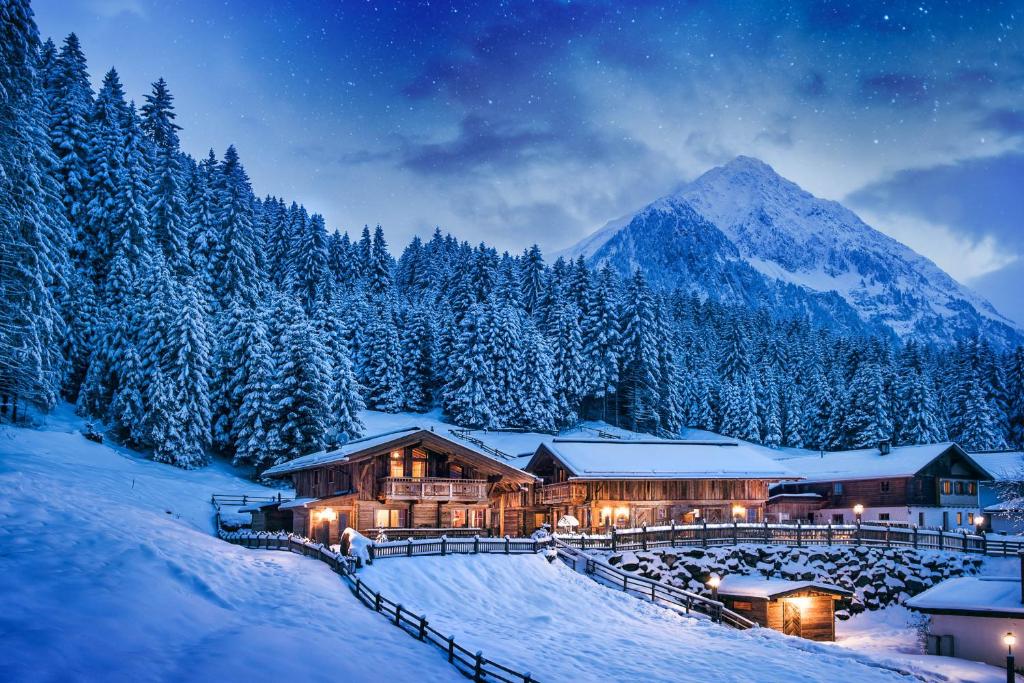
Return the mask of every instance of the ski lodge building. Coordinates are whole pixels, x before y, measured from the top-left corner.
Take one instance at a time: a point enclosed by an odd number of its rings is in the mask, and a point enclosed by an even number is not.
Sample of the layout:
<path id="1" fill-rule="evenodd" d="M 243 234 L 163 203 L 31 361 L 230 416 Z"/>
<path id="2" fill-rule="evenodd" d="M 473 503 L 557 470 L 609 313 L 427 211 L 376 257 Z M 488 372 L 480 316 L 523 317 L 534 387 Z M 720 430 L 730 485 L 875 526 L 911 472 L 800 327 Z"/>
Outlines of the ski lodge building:
<path id="1" fill-rule="evenodd" d="M 294 501 L 266 503 L 252 510 L 254 530 L 284 528 L 321 541 L 336 543 L 347 526 L 373 537 L 382 532 L 395 537 L 453 535 L 528 535 L 546 522 L 556 529 L 560 520 L 575 519 L 575 530 L 602 531 L 608 528 L 678 523 L 764 520 L 770 484 L 798 477 L 790 469 L 766 456 L 759 447 L 728 441 L 690 441 L 563 438 L 537 435 L 535 450 L 517 457 L 506 454 L 454 429 L 450 436 L 428 429 L 413 427 L 354 440 L 337 449 L 304 456 L 266 470 L 266 477 L 290 477 L 297 493 Z"/>

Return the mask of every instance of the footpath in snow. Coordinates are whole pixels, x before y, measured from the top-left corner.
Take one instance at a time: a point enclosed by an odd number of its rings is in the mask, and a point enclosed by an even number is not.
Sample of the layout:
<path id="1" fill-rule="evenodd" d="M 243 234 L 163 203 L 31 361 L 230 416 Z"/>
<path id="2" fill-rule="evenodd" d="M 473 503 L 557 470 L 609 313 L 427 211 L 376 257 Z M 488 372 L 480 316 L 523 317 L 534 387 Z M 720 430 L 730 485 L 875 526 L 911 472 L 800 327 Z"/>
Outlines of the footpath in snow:
<path id="1" fill-rule="evenodd" d="M 753 681 L 855 681 L 859 683 L 908 680 L 907 676 L 851 650 L 786 637 L 765 628 L 742 632 L 715 625 L 706 620 L 686 617 L 607 588 L 557 562 L 549 563 L 543 556 L 491 556 L 481 555 L 380 559 L 361 573 L 364 579 L 416 613 L 425 613 L 437 630 L 454 634 L 467 648 L 483 650 L 485 656 L 546 681 L 748 682 Z"/>
<path id="2" fill-rule="evenodd" d="M 92 681 L 141 683 L 151 681 L 451 681 L 464 680 L 436 650 L 419 643 L 360 604 L 338 578 L 322 563 L 289 553 L 245 550 L 214 538 L 210 493 L 276 494 L 237 477 L 224 465 L 188 472 L 141 459 L 128 452 L 89 442 L 73 431 L 82 425 L 64 408 L 45 431 L 0 427 L 0 643 L 0 681 Z"/>

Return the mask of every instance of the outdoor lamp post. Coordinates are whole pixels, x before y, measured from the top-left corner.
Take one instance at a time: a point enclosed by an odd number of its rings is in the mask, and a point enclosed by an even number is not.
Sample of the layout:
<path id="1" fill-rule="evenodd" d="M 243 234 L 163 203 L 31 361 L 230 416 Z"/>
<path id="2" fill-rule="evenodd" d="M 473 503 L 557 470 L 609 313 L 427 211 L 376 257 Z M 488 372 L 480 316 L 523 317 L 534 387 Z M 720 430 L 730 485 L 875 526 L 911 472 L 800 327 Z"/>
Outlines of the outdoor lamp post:
<path id="1" fill-rule="evenodd" d="M 857 524 L 861 523 L 864 510 L 864 505 L 857 503 L 859 504 L 854 505 L 853 510 L 856 517 Z"/>
<path id="2" fill-rule="evenodd" d="M 1003 638 L 1003 643 L 1007 646 L 1006 669 L 1006 677 L 1007 683 L 1014 683 L 1015 678 L 1014 669 L 1015 671 L 1014 656 L 1012 650 L 1012 648 L 1016 641 L 1015 635 L 1011 632 L 1007 632 Z"/>
<path id="3" fill-rule="evenodd" d="M 716 575 L 712 575 L 708 580 L 707 585 L 711 588 L 713 600 L 718 600 L 718 589 L 722 579 Z"/>

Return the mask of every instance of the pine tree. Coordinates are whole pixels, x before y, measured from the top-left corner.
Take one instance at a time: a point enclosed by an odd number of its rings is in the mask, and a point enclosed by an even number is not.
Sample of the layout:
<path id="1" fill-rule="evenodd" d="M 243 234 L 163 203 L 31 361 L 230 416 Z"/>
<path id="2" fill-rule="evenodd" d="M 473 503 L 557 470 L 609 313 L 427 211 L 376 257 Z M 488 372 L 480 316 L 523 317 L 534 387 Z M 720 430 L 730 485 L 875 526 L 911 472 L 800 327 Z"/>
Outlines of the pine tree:
<path id="1" fill-rule="evenodd" d="M 259 310 L 246 310 L 243 328 L 247 334 L 243 344 L 246 351 L 243 357 L 243 365 L 239 370 L 238 391 L 241 401 L 233 427 L 234 463 L 239 464 L 245 463 L 260 466 L 269 466 L 272 462 L 269 434 L 275 412 L 272 402 L 272 390 L 275 380 L 275 370 L 273 352 L 266 324 Z"/>
<path id="2" fill-rule="evenodd" d="M 119 377 L 116 390 L 110 402 L 109 419 L 116 434 L 129 446 L 139 447 L 147 441 L 145 430 L 145 407 L 143 398 L 145 390 L 140 359 L 134 345 L 130 343 L 119 362 Z"/>
<path id="3" fill-rule="evenodd" d="M 259 293 L 258 283 L 261 276 L 257 268 L 253 238 L 253 197 L 248 177 L 241 163 L 234 145 L 228 148 L 218 173 L 216 182 L 218 215 L 222 240 L 218 263 L 217 298 L 224 304 L 235 300 L 244 305 L 252 305 Z"/>
<path id="4" fill-rule="evenodd" d="M 323 217 L 315 213 L 304 225 L 305 231 L 294 244 L 294 268 L 291 274 L 292 285 L 300 302 L 309 317 L 317 317 L 320 306 L 328 299 L 333 281 L 328 265 L 327 235 Z"/>
<path id="5" fill-rule="evenodd" d="M 518 424 L 512 424 L 532 430 L 549 431 L 555 428 L 557 405 L 553 390 L 554 382 L 550 349 L 544 337 L 539 333 L 531 320 L 523 321 L 522 332 L 523 355 L 522 360 L 522 383 L 520 387 L 522 411 L 517 417 Z"/>
<path id="6" fill-rule="evenodd" d="M 850 388 L 847 413 L 844 425 L 847 443 L 853 448 L 875 447 L 881 440 L 892 440 L 892 427 L 887 396 L 881 368 L 875 361 L 863 361 L 856 371 Z"/>
<path id="7" fill-rule="evenodd" d="M 184 178 L 180 158 L 178 132 L 181 128 L 173 122 L 176 117 L 173 105 L 173 98 L 164 79 L 160 78 L 152 86 L 152 93 L 145 96 L 146 102 L 141 109 L 142 118 L 141 127 L 148 136 L 154 150 L 154 160 L 150 182 L 151 190 L 148 206 L 156 244 L 163 249 L 164 257 L 173 273 L 180 275 L 188 273 L 191 265 L 187 255 L 189 219 L 183 191 Z"/>
<path id="8" fill-rule="evenodd" d="M 385 297 L 374 302 L 374 308 L 366 334 L 366 340 L 362 352 L 364 368 L 363 383 L 366 389 L 366 403 L 369 408 L 393 413 L 401 411 L 405 403 L 403 388 L 401 349 L 395 315 L 393 302 Z"/>
<path id="9" fill-rule="evenodd" d="M 608 397 L 614 393 L 619 379 L 619 366 L 622 352 L 616 291 L 619 285 L 613 270 L 606 264 L 599 272 L 597 279 L 590 292 L 587 316 L 582 329 L 586 374 L 588 382 L 587 392 L 601 402 L 602 418 L 607 420 L 608 408 Z"/>
<path id="10" fill-rule="evenodd" d="M 450 361 L 450 379 L 443 389 L 442 400 L 445 413 L 458 424 L 472 428 L 491 426 L 493 419 L 491 408 L 491 371 L 486 353 L 489 324 L 486 306 L 482 304 L 473 304 L 463 317 L 459 330 L 459 334 Z"/>
<path id="11" fill-rule="evenodd" d="M 1024 346 L 1017 346 L 1008 358 L 1007 387 L 1008 404 L 1007 408 L 1008 416 L 1008 440 L 1015 448 L 1024 448 Z"/>
<path id="12" fill-rule="evenodd" d="M 538 312 L 544 289 L 544 277 L 545 267 L 540 248 L 535 243 L 523 255 L 521 261 L 521 280 L 522 300 L 527 314 L 535 316 Z"/>
<path id="13" fill-rule="evenodd" d="M 206 450 L 209 443 L 210 425 L 210 413 L 208 387 L 208 377 L 210 362 L 210 353 L 202 301 L 193 283 L 187 280 L 180 288 L 180 295 L 175 298 L 177 315 L 169 326 L 164 363 L 172 394 L 179 409 L 177 424 L 179 439 L 173 462 L 177 466 L 191 469 L 205 465 L 208 461 Z"/>
<path id="14" fill-rule="evenodd" d="M 556 422 L 560 425 L 571 425 L 578 417 L 577 411 L 584 392 L 584 364 L 582 350 L 582 340 L 579 325 L 580 313 L 574 302 L 566 300 L 561 303 L 555 315 L 555 333 L 552 340 L 554 387 L 557 409 Z"/>
<path id="15" fill-rule="evenodd" d="M 433 395 L 435 343 L 435 331 L 431 313 L 425 307 L 419 306 L 411 309 L 402 328 L 402 368 L 405 409 L 420 412 L 427 410 L 433 404 Z"/>
<path id="16" fill-rule="evenodd" d="M 391 273 L 393 260 L 388 251 L 382 228 L 378 225 L 374 232 L 372 244 L 369 255 L 368 272 L 368 293 L 375 295 L 382 294 L 389 291 L 392 283 Z"/>
<path id="17" fill-rule="evenodd" d="M 325 444 L 329 426 L 330 394 L 330 369 L 325 350 L 313 325 L 299 310 L 284 332 L 281 342 L 283 355 L 277 364 L 278 372 L 271 395 L 279 413 L 280 421 L 275 437 L 279 444 L 276 463 L 321 450 Z"/>

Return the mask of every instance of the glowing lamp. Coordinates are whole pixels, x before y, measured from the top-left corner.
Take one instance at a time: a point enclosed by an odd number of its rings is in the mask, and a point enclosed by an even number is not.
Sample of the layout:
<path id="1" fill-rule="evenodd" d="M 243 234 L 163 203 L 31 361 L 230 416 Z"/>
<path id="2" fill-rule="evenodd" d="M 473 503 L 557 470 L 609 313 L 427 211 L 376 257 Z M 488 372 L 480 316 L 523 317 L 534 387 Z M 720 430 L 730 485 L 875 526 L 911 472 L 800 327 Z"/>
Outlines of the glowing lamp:
<path id="1" fill-rule="evenodd" d="M 629 514 L 629 507 L 617 507 L 615 510 L 615 514 L 617 518 L 627 518 L 628 520 Z"/>
<path id="2" fill-rule="evenodd" d="M 790 603 L 796 607 L 802 612 L 807 609 L 811 607 L 812 603 L 812 599 L 808 597 L 797 597 L 789 599 Z"/>
<path id="3" fill-rule="evenodd" d="M 324 508 L 316 512 L 317 521 L 322 522 L 326 521 L 331 522 L 336 520 L 338 516 L 336 512 L 333 508 Z"/>
<path id="4" fill-rule="evenodd" d="M 716 575 L 713 575 L 708 579 L 707 584 L 711 589 L 716 589 L 720 586 L 721 578 Z"/>
<path id="5" fill-rule="evenodd" d="M 1009 652 L 1016 643 L 1016 637 L 1012 632 L 1008 632 L 1002 637 L 1003 642 L 1007 647 Z"/>
<path id="6" fill-rule="evenodd" d="M 853 509 L 855 514 L 859 515 L 863 514 L 864 509 L 863 505 L 859 503 L 855 505 Z"/>
<path id="7" fill-rule="evenodd" d="M 732 514 L 734 518 L 741 518 L 745 517 L 746 513 L 746 508 L 741 505 L 734 505 L 732 508 Z"/>

